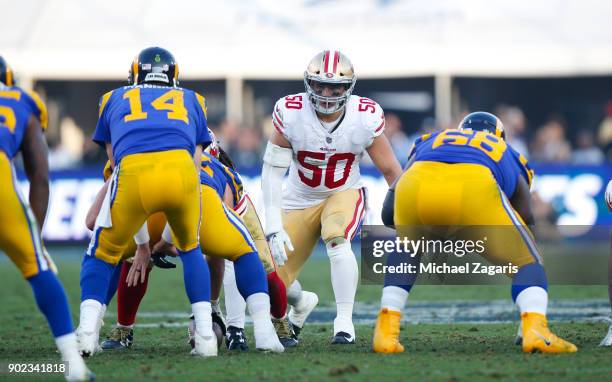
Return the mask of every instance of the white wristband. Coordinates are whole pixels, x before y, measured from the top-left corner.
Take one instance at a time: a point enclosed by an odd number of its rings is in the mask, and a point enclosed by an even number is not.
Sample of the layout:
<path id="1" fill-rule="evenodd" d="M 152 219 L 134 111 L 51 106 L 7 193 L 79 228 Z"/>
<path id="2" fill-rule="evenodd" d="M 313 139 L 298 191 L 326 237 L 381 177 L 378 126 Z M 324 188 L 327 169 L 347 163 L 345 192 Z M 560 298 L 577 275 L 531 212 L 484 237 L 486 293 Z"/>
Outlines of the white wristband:
<path id="1" fill-rule="evenodd" d="M 148 243 L 150 239 L 148 231 L 148 226 L 146 220 L 139 230 L 134 236 L 134 241 L 135 241 L 137 245 L 141 245 L 146 244 Z"/>

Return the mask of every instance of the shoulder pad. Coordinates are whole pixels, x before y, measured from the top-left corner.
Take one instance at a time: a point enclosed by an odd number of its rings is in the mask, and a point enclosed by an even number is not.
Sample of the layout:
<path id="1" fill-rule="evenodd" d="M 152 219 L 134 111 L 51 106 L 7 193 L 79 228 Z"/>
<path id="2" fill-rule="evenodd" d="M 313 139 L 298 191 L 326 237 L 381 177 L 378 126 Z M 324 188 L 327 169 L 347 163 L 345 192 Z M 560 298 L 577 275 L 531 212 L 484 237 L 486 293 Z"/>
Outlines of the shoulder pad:
<path id="1" fill-rule="evenodd" d="M 302 110 L 306 106 L 305 103 L 308 102 L 307 95 L 304 93 L 295 94 L 286 96 L 278 100 L 275 104 L 272 114 L 272 122 L 275 130 L 289 140 L 290 132 L 290 126 L 292 125 L 292 121 L 298 118 L 298 112 Z"/>
<path id="2" fill-rule="evenodd" d="M 377 103 L 369 98 L 356 96 L 351 96 L 359 98 L 356 106 L 363 125 L 370 134 L 372 134 L 372 138 L 378 137 L 380 135 L 384 132 L 385 122 L 384 112 L 381 106 Z"/>

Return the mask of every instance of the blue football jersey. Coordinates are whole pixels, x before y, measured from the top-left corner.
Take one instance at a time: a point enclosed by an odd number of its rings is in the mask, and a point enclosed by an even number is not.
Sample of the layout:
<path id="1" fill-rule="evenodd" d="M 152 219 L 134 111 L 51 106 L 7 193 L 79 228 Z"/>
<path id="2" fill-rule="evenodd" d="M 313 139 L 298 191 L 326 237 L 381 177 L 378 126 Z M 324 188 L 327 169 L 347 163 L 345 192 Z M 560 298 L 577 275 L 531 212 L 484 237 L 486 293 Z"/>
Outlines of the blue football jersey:
<path id="1" fill-rule="evenodd" d="M 508 197 L 512 196 L 516 188 L 519 176 L 523 176 L 530 186 L 534 171 L 529 168 L 526 158 L 516 151 L 502 139 L 492 134 L 482 131 L 445 130 L 445 131 L 424 135 L 417 139 L 409 155 L 409 159 L 414 158 L 415 161 L 428 161 L 448 163 L 469 163 L 482 165 L 489 169 L 500 187 Z"/>
<path id="2" fill-rule="evenodd" d="M 223 198 L 225 192 L 226 186 L 230 187 L 235 205 L 239 202 L 242 197 L 243 191 L 243 185 L 239 175 L 236 171 L 222 164 L 218 159 L 207 153 L 204 153 L 202 157 L 200 176 L 201 184 L 205 184 L 215 189 L 221 198 Z"/>
<path id="3" fill-rule="evenodd" d="M 137 153 L 165 151 L 179 149 L 184 149 L 193 155 L 196 145 L 200 144 L 205 147 L 212 141 L 207 129 L 205 99 L 194 91 L 177 87 L 156 86 L 144 84 L 119 88 L 105 94 L 100 101 L 98 122 L 92 139 L 104 147 L 107 142 L 111 143 L 115 162 L 119 163 L 124 156 Z"/>
<path id="4" fill-rule="evenodd" d="M 29 118 L 33 116 L 38 119 L 42 128 L 46 129 L 48 120 L 46 107 L 38 95 L 34 92 L 28 92 L 18 87 L 7 87 L 0 83 L 0 148 L 11 160 L 19 152 L 24 135 L 28 125 Z"/>

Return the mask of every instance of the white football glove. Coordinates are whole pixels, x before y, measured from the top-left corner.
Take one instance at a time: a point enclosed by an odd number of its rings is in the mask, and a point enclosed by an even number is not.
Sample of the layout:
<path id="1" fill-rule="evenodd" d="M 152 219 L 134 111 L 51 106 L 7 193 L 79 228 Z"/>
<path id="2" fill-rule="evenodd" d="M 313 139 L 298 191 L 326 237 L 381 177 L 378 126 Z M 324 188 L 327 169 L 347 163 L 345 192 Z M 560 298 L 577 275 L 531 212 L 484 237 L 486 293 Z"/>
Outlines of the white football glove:
<path id="1" fill-rule="evenodd" d="M 612 213 L 612 179 L 608 184 L 605 193 L 605 199 L 607 206 Z"/>
<path id="2" fill-rule="evenodd" d="M 293 251 L 294 249 L 290 239 L 288 235 L 284 230 L 279 230 L 281 231 L 268 235 L 268 241 L 271 253 L 275 263 L 279 267 L 284 265 L 288 258 L 286 252 L 285 245 L 289 251 Z"/>

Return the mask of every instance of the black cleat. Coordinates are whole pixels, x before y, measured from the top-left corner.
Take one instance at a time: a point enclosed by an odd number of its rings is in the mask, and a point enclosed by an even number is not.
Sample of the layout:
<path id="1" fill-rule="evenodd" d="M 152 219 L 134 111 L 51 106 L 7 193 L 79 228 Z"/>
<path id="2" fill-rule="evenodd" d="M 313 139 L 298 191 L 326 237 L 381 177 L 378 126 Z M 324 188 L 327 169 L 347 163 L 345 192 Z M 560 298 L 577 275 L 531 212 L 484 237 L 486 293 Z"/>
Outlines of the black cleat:
<path id="1" fill-rule="evenodd" d="M 293 323 L 290 320 L 288 321 L 294 334 L 294 337 L 297 341 L 299 338 L 299 336 L 301 332 L 302 328 L 301 328 Z"/>
<path id="2" fill-rule="evenodd" d="M 332 339 L 330 344 L 355 344 L 355 338 L 346 332 L 341 331 L 337 333 L 336 333 Z"/>
<path id="3" fill-rule="evenodd" d="M 226 334 L 226 345 L 229 351 L 247 351 L 249 350 L 246 337 L 244 333 L 244 329 L 232 326 L 228 326 Z"/>
<path id="4" fill-rule="evenodd" d="M 111 331 L 107 337 L 107 339 L 101 343 L 101 348 L 104 350 L 109 350 L 126 349 L 131 347 L 133 343 L 133 329 L 124 327 L 116 326 Z"/>

